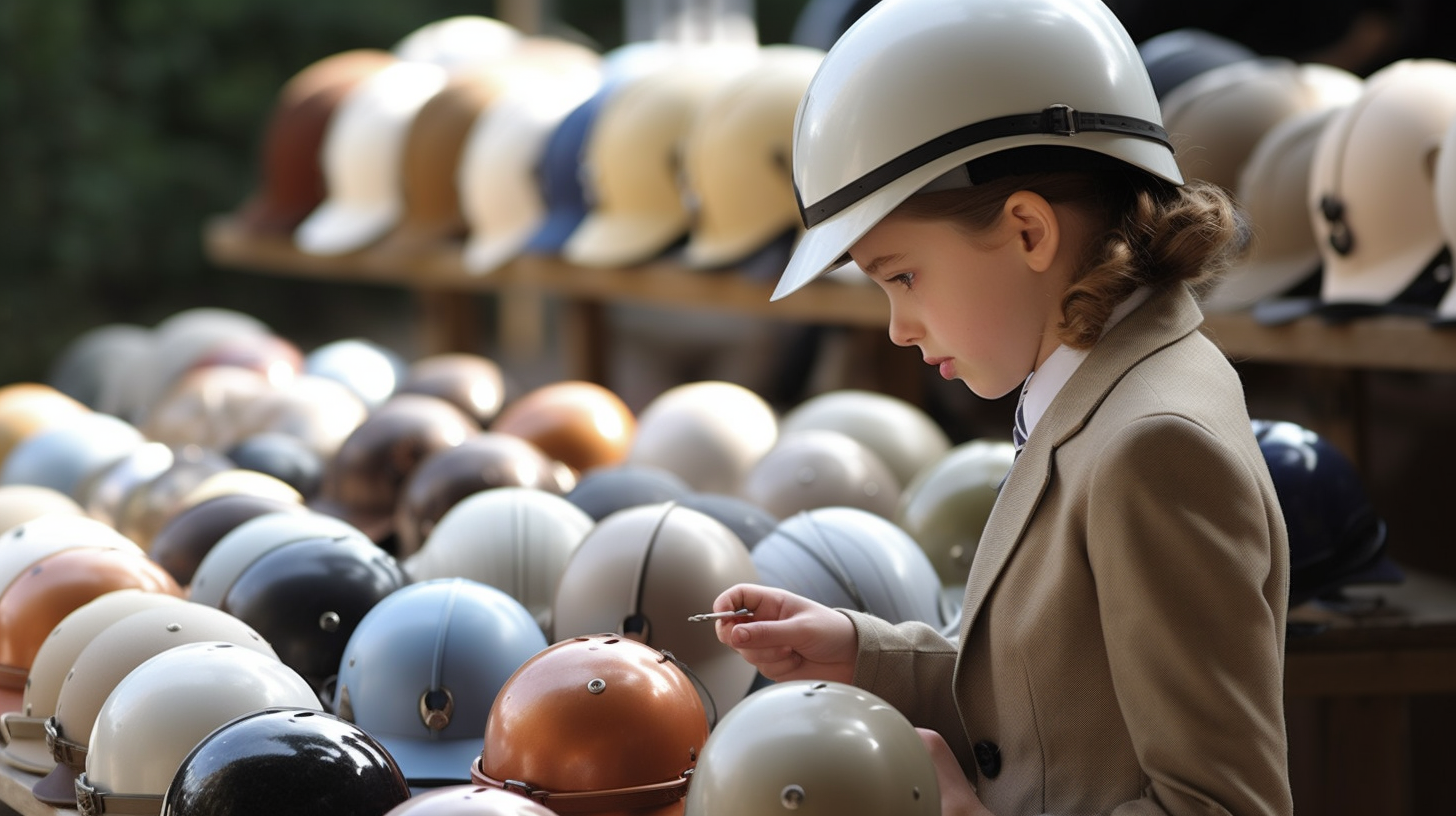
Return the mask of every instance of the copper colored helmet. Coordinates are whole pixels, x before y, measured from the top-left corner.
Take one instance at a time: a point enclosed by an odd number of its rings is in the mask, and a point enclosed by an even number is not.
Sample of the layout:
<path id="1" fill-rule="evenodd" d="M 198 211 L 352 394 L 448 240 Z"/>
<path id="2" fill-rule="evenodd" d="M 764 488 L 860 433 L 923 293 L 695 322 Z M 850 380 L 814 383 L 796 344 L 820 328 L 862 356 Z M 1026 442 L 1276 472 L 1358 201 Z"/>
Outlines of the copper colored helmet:
<path id="1" fill-rule="evenodd" d="M 395 511 L 395 529 L 399 539 L 397 556 L 403 558 L 418 551 L 445 513 L 468 496 L 480 491 L 506 486 L 535 488 L 559 495 L 575 487 L 575 476 L 565 464 L 552 459 L 531 443 L 516 436 L 493 432 L 480 432 L 454 447 L 436 452 L 423 461 L 404 483 Z"/>
<path id="2" fill-rule="evenodd" d="M 487 723 L 483 751 L 470 770 L 473 782 L 522 794 L 558 813 L 587 813 L 616 816 L 672 816 L 682 813 L 690 777 L 708 733 L 707 717 L 691 680 L 669 657 L 645 645 L 614 635 L 593 635 L 561 641 L 528 660 L 505 683 L 495 701 Z"/>
<path id="3" fill-rule="evenodd" d="M 388 250 L 413 250 L 465 237 L 466 225 L 456 181 L 456 173 L 468 134 L 477 119 L 488 114 L 489 108 L 506 87 L 505 77 L 494 71 L 483 68 L 463 72 L 451 77 L 443 88 L 426 102 L 410 124 L 401 160 L 401 171 L 403 211 L 399 223 L 378 248 Z"/>
<path id="4" fill-rule="evenodd" d="M 539 387 L 507 405 L 491 425 L 490 430 L 515 435 L 534 443 L 548 455 L 565 463 L 580 473 L 599 467 L 618 464 L 625 460 L 636 431 L 636 420 L 631 410 L 615 393 L 600 385 L 585 381 L 563 381 Z"/>
<path id="5" fill-rule="evenodd" d="M 123 589 L 135 589 L 181 596 L 182 590 L 163 568 L 132 548 L 75 547 L 55 553 L 35 563 L 0 593 L 0 687 L 21 690 L 39 648 L 54 627 L 71 612 L 88 602 L 110 592 Z"/>
<path id="6" fill-rule="evenodd" d="M 404 379 L 396 389 L 396 393 L 418 393 L 439 397 L 451 402 L 485 426 L 496 417 L 504 404 L 506 387 L 505 378 L 500 366 L 491 359 L 477 354 L 458 352 L 436 354 L 416 360 L 408 366 Z"/>
<path id="7" fill-rule="evenodd" d="M 247 231 L 257 234 L 290 235 L 300 222 L 324 200 L 325 188 L 319 157 L 327 125 L 340 102 L 359 82 L 397 59 L 383 50 L 355 49 L 328 56 L 306 67 L 285 83 L 280 91 L 263 136 L 260 187 L 238 213 L 238 222 Z"/>
<path id="8" fill-rule="evenodd" d="M 428 456 L 460 444 L 479 431 L 479 426 L 455 406 L 439 398 L 418 394 L 403 394 L 390 399 L 353 431 L 326 466 L 317 509 L 340 517 L 360 528 L 378 543 L 392 537 L 394 512 L 405 484 L 412 473 Z"/>

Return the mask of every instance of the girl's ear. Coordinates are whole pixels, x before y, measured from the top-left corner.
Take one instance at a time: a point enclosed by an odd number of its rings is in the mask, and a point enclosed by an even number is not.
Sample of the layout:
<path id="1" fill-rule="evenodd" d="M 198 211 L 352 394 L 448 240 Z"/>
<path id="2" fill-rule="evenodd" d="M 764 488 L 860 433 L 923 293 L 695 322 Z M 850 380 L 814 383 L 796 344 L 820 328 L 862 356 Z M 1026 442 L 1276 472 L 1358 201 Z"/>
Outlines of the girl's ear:
<path id="1" fill-rule="evenodd" d="M 1060 242 L 1060 224 L 1055 211 L 1048 201 L 1038 194 L 1027 190 L 1021 190 L 1009 195 L 1003 208 L 1004 222 L 1016 231 L 1019 248 L 1028 267 L 1039 272 L 1048 270 L 1056 257 Z"/>

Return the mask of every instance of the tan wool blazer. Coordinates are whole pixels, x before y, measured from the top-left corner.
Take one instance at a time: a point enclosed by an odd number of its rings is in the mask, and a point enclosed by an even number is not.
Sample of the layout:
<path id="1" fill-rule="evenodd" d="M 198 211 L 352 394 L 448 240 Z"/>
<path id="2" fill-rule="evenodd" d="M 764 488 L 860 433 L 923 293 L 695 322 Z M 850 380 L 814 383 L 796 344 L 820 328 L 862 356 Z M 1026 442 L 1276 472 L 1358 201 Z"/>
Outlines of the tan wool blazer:
<path id="1" fill-rule="evenodd" d="M 850 611 L 860 639 L 855 683 L 892 702 L 917 725 L 938 730 L 951 745 L 985 805 L 998 816 L 1030 814 L 1291 814 L 1281 687 L 1289 560 L 1284 525 L 1268 471 L 1252 433 L 1240 381 L 1219 350 L 1198 331 L 1203 315 L 1182 286 L 1149 299 L 1105 334 L 1052 402 L 1011 471 L 979 543 L 965 596 L 959 649 L 925 624 L 892 624 Z"/>

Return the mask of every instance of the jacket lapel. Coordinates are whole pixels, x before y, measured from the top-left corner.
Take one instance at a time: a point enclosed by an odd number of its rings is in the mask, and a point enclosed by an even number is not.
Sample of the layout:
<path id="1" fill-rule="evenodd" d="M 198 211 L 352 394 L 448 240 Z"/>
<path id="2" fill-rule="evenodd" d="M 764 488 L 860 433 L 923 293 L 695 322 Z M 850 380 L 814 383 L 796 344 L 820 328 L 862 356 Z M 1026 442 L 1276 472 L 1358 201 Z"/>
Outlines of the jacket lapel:
<path id="1" fill-rule="evenodd" d="M 961 622 L 961 643 L 965 641 L 985 600 L 1021 538 L 1050 480 L 1052 456 L 1056 448 L 1080 430 L 1117 382 L 1141 360 L 1196 330 L 1202 322 L 1202 313 L 1186 287 L 1178 286 L 1169 292 L 1155 295 L 1116 325 L 1096 345 L 1054 399 L 1012 467 L 982 534 L 969 577 Z"/>

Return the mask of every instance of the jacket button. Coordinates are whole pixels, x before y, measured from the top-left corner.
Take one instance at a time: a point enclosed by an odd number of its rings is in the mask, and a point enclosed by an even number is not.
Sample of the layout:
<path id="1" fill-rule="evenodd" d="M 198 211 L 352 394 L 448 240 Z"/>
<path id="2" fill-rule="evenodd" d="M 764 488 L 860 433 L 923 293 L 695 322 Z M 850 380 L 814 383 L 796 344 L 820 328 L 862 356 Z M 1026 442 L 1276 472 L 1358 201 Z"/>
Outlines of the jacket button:
<path id="1" fill-rule="evenodd" d="M 995 778 L 1001 770 L 1001 756 L 999 747 L 993 742 L 982 740 L 973 745 L 973 754 L 982 775 L 987 778 Z"/>

